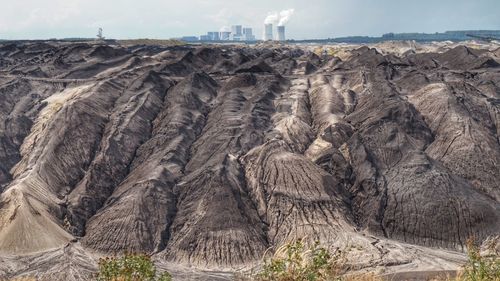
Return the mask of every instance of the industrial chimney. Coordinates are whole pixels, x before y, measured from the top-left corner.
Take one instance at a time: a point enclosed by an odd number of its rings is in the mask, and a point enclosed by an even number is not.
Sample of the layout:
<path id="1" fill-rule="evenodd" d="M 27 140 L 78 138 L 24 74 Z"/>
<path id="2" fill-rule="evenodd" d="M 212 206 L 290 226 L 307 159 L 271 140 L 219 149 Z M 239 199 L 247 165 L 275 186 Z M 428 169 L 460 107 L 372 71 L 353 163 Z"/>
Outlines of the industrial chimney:
<path id="1" fill-rule="evenodd" d="M 264 36 L 264 40 L 266 41 L 273 40 L 273 24 L 269 23 L 270 24 L 265 24 L 264 29 L 265 29 Z"/>
<path id="2" fill-rule="evenodd" d="M 286 40 L 285 35 L 285 26 L 281 25 L 283 26 L 277 26 L 277 40 L 280 41 L 284 41 Z"/>

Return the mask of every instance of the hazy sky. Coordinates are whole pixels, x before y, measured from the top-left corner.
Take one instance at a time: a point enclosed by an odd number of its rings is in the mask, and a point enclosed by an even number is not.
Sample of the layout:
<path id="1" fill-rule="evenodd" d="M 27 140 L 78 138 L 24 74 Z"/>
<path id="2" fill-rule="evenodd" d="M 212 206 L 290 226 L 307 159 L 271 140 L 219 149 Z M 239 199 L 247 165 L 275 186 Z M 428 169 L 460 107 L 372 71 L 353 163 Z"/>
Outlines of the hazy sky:
<path id="1" fill-rule="evenodd" d="M 238 24 L 254 27 L 254 32 L 260 39 L 262 32 L 262 24 L 268 13 L 292 8 L 296 11 L 287 26 L 287 37 L 297 39 L 334 37 L 350 35 L 379 35 L 389 32 L 434 32 L 463 29 L 500 29 L 500 0 L 297 0 L 129 0 L 0 0 L 0 38 L 13 39 L 31 39 L 77 37 L 95 37 L 98 27 L 103 27 L 105 37 L 116 38 L 168 38 L 186 35 L 199 35 L 211 30 L 217 31 L 223 26 Z"/>

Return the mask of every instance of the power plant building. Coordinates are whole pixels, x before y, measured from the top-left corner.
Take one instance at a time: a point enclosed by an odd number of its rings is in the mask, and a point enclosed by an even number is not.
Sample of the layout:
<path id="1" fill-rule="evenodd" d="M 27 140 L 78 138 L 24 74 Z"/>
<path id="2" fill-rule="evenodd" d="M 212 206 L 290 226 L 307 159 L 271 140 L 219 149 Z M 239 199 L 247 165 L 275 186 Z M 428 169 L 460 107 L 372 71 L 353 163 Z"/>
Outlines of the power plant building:
<path id="1" fill-rule="evenodd" d="M 252 28 L 244 26 L 240 24 L 236 24 L 229 27 L 224 26 L 217 32 L 212 31 L 200 36 L 195 39 L 192 37 L 183 37 L 183 41 L 239 41 L 254 42 L 256 41 L 256 37 Z M 294 8 L 276 13 L 269 14 L 264 21 L 263 41 L 286 41 L 286 30 L 285 26 L 288 22 L 294 11 Z"/>
<path id="2" fill-rule="evenodd" d="M 231 32 L 227 31 L 223 31 L 219 33 L 220 37 L 220 40 L 225 41 L 226 41 L 230 40 Z"/>
<path id="3" fill-rule="evenodd" d="M 196 40 L 190 40 L 187 38 L 187 40 L 191 41 L 224 41 L 256 41 L 256 38 L 253 32 L 253 29 L 249 27 L 244 27 L 241 25 L 234 25 L 230 28 L 221 28 L 221 31 L 217 32 L 208 32 L 204 35 L 199 36 Z M 271 26 L 271 33 L 272 31 L 272 24 Z"/>
<path id="4" fill-rule="evenodd" d="M 284 41 L 286 40 L 285 33 L 285 26 L 277 26 L 277 40 L 280 41 Z"/>
<path id="5" fill-rule="evenodd" d="M 219 41 L 220 39 L 220 37 L 219 32 L 209 32 L 207 33 L 209 40 L 214 41 Z"/>
<path id="6" fill-rule="evenodd" d="M 273 37 L 273 24 L 265 24 L 264 29 L 264 40 L 266 41 L 275 39 Z"/>
<path id="7" fill-rule="evenodd" d="M 231 40 L 236 41 L 241 41 L 243 37 L 242 30 L 242 26 L 240 25 L 233 25 L 231 28 Z"/>
<path id="8" fill-rule="evenodd" d="M 255 35 L 254 37 L 252 28 L 244 28 L 242 29 L 243 39 L 245 41 L 255 41 Z"/>

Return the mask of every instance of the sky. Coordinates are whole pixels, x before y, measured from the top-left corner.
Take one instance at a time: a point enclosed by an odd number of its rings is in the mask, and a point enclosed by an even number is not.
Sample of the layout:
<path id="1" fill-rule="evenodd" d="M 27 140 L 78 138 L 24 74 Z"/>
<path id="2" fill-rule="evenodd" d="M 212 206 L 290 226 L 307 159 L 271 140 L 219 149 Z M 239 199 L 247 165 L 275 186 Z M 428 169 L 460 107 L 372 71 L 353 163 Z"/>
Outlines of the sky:
<path id="1" fill-rule="evenodd" d="M 209 31 L 219 31 L 221 27 L 237 24 L 253 27 L 258 39 L 262 35 L 264 19 L 271 13 L 294 8 L 294 13 L 287 25 L 287 37 L 295 39 L 310 39 L 360 35 L 377 36 L 390 32 L 440 32 L 448 30 L 500 29 L 500 0 L 309 0 L 112 0 L 0 0 L 0 39 L 38 39 L 80 37 L 95 37 L 98 28 L 102 26 L 105 37 L 118 39 L 137 38 L 151 38 L 164 39 L 190 35 L 198 36 Z"/>

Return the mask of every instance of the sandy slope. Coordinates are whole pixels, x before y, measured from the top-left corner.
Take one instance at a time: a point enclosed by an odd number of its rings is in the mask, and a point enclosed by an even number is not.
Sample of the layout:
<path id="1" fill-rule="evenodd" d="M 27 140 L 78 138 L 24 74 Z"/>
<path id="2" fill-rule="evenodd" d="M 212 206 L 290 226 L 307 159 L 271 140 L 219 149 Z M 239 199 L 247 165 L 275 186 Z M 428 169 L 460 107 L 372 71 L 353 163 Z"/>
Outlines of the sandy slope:
<path id="1" fill-rule="evenodd" d="M 352 248 L 349 254 L 356 268 L 387 274 L 398 272 L 455 270 L 464 260 L 462 252 L 466 239 L 473 236 L 482 241 L 500 233 L 499 173 L 500 77 L 497 46 L 471 43 L 422 45 L 412 42 L 389 42 L 372 46 L 321 46 L 329 50 L 325 56 L 314 46 L 259 45 L 255 46 L 166 47 L 154 46 L 116 47 L 103 45 L 48 43 L 0 44 L 0 277 L 34 274 L 45 280 L 85 280 L 95 269 L 97 258 L 125 251 L 150 252 L 161 267 L 171 270 L 180 280 L 227 278 L 234 270 L 247 270 L 259 263 L 264 254 L 296 238 L 318 239 L 331 248 Z"/>

